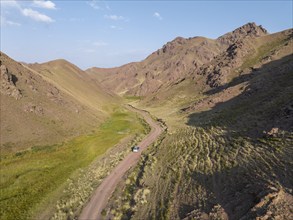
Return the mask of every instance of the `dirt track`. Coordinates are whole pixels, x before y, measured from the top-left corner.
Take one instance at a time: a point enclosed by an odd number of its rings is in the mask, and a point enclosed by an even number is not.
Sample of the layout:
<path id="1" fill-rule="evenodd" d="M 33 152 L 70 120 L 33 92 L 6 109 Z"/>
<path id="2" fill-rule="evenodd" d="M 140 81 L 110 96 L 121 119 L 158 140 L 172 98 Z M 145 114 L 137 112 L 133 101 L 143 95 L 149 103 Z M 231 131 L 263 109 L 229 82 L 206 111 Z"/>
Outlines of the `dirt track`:
<path id="1" fill-rule="evenodd" d="M 79 217 L 80 220 L 86 220 L 93 219 L 97 220 L 102 219 L 101 212 L 107 204 L 108 200 L 115 189 L 117 185 L 124 175 L 129 168 L 133 166 L 138 162 L 141 155 L 142 151 L 155 141 L 162 132 L 163 131 L 162 127 L 151 118 L 149 114 L 143 111 L 136 109 L 132 107 L 128 107 L 129 110 L 139 113 L 151 127 L 150 133 L 138 144 L 140 146 L 140 150 L 137 154 L 132 152 L 124 158 L 104 180 L 94 192 L 91 199 L 86 205 L 82 211 L 81 215 Z"/>

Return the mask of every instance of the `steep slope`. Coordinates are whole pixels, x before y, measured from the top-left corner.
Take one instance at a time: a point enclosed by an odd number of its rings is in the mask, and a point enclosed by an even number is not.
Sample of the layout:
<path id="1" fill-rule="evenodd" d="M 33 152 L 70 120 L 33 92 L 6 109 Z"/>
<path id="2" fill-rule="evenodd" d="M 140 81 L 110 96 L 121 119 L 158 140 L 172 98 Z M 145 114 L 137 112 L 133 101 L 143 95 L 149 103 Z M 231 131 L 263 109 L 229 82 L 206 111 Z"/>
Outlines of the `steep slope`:
<path id="1" fill-rule="evenodd" d="M 107 115 L 103 113 L 100 109 L 94 108 L 86 102 L 74 97 L 75 94 L 71 94 L 51 81 L 47 79 L 37 72 L 32 70 L 26 66 L 13 60 L 1 52 L 1 111 L 1 152 L 19 150 L 28 146 L 50 144 L 63 141 L 68 138 L 88 132 L 99 124 Z M 102 96 L 100 90 L 96 89 L 94 91 L 99 99 Z M 108 100 L 110 95 L 105 95 Z M 74 85 L 78 89 L 80 85 Z M 100 100 L 96 102 L 100 104 Z"/>
<path id="2" fill-rule="evenodd" d="M 141 106 L 147 106 L 155 111 L 159 117 L 167 116 L 173 109 L 173 113 L 177 113 L 181 110 L 185 111 L 202 110 L 213 107 L 216 103 L 226 101 L 240 94 L 247 86 L 245 82 L 253 75 L 259 73 L 259 68 L 268 63 L 292 54 L 292 48 L 291 44 L 292 38 L 292 29 L 273 34 L 257 37 L 248 37 L 234 43 L 209 62 L 201 66 L 190 75 L 172 86 L 162 89 L 157 93 L 149 95 L 141 102 Z M 177 114 L 180 124 L 181 114 Z M 170 114 L 170 118 L 176 119 Z M 234 87 L 230 85 L 237 85 Z M 169 109 L 166 113 L 166 109 Z"/>
<path id="3" fill-rule="evenodd" d="M 120 67 L 114 68 L 98 68 L 94 67 L 87 70 L 85 71 L 93 78 L 91 79 L 95 79 L 98 81 L 110 91 L 112 91 L 121 95 L 125 94 L 128 90 L 128 89 L 134 87 L 132 86 L 138 85 L 140 81 L 135 75 L 139 69 L 140 69 L 141 65 L 140 63 L 130 63 Z"/>
<path id="4" fill-rule="evenodd" d="M 163 86 L 153 94 L 149 93 L 137 104 L 145 108 L 164 120 L 169 125 L 168 132 L 162 141 L 152 148 L 145 156 L 138 167 L 134 168 L 111 201 L 105 212 L 110 217 L 140 219 L 292 219 L 293 195 L 293 168 L 292 164 L 293 152 L 293 43 L 293 29 L 269 35 L 264 29 L 253 24 L 248 24 L 215 40 L 224 48 L 210 60 L 193 69 L 192 73 L 185 75 L 184 80 L 167 87 Z"/>
<path id="5" fill-rule="evenodd" d="M 258 37 L 265 36 L 268 32 L 263 28 L 253 23 L 249 23 L 241 27 L 214 40 L 201 37 L 187 38 L 178 37 L 172 41 L 167 43 L 160 49 L 153 53 L 142 62 L 129 64 L 116 69 L 101 69 L 93 68 L 86 71 L 97 74 L 97 77 L 102 76 L 101 80 L 106 87 L 120 94 L 123 94 L 139 96 L 148 96 L 159 92 L 167 88 L 169 89 L 180 82 L 184 81 L 186 77 L 188 77 L 199 71 L 202 65 L 209 63 L 226 51 L 228 47 L 237 42 L 244 41 L 248 42 Z"/>
<path id="6" fill-rule="evenodd" d="M 27 66 L 32 69 L 38 72 L 45 78 L 52 83 L 58 88 L 62 90 L 76 99 L 83 104 L 91 108 L 96 111 L 107 113 L 107 105 L 115 103 L 113 102 L 118 102 L 117 96 L 106 91 L 102 87 L 97 81 L 92 79 L 89 75 L 74 65 L 65 60 L 56 60 L 41 64 L 31 64 Z"/>
<path id="7" fill-rule="evenodd" d="M 30 65 L 18 63 L 1 52 L 1 83 L 0 92 L 1 103 L 0 164 L 0 219 L 52 219 L 54 213 L 60 212 L 61 220 L 67 217 L 73 219 L 73 213 L 81 208 L 93 189 L 99 182 L 120 160 L 124 155 L 130 151 L 130 146 L 147 132 L 148 128 L 142 119 L 138 115 L 127 110 L 120 105 L 120 100 L 113 95 L 105 92 L 97 82 L 92 80 L 88 75 L 73 65 L 63 60 L 54 61 L 43 65 Z M 73 183 L 79 187 L 71 193 Z M 37 66 L 42 73 L 32 69 L 33 66 Z M 78 178 L 84 176 L 82 181 Z M 65 206 L 59 206 L 62 202 Z"/>
<path id="8" fill-rule="evenodd" d="M 169 86 L 175 83 L 191 73 L 191 71 L 206 62 L 211 60 L 214 56 L 218 54 L 221 48 L 221 45 L 209 39 L 201 37 L 186 39 L 179 37 L 171 42 L 169 42 L 160 49 L 153 53 L 142 62 L 128 64 L 118 68 L 110 69 L 104 69 L 92 68 L 86 71 L 100 79 L 107 88 L 122 95 L 146 96 L 156 92 L 163 87 Z"/>

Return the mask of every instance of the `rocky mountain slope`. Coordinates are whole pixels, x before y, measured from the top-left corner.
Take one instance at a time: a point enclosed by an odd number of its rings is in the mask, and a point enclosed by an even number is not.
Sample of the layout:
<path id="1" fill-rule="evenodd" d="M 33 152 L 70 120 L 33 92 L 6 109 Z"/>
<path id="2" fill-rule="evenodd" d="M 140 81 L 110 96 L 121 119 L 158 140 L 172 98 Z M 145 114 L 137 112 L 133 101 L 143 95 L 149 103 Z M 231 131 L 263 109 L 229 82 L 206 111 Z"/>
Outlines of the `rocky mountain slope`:
<path id="1" fill-rule="evenodd" d="M 138 166 L 131 169 L 111 199 L 103 214 L 110 218 L 127 219 L 292 219 L 293 196 L 293 168 L 292 164 L 293 152 L 293 29 L 269 35 L 264 28 L 253 23 L 249 23 L 215 39 L 196 37 L 187 39 L 179 37 L 168 43 L 142 61 L 111 69 L 91 68 L 85 72 L 64 60 L 57 60 L 42 64 L 19 64 L 1 52 L 1 142 L 3 150 L 10 151 L 24 143 L 53 142 L 88 131 L 105 117 L 114 103 L 121 103 L 114 93 L 125 97 L 139 107 L 146 109 L 167 123 L 168 129 L 162 138 L 144 154 Z"/>
<path id="2" fill-rule="evenodd" d="M 35 71 L 30 68 L 38 66 L 34 69 L 38 70 L 42 65 L 32 65 L 29 67 L 13 60 L 1 52 L 1 95 L 1 152 L 19 150 L 28 146 L 35 145 L 51 144 L 65 140 L 67 138 L 85 133 L 96 127 L 107 115 L 105 107 L 116 99 L 112 95 L 105 92 L 83 72 L 73 65 L 65 61 L 56 61 L 46 65 L 46 67 L 52 66 L 52 72 L 48 67 L 46 74 Z M 58 68 L 62 66 L 66 70 L 58 69 Z"/>
<path id="3" fill-rule="evenodd" d="M 249 23 L 241 27 L 214 40 L 201 37 L 187 38 L 178 37 L 172 41 L 167 43 L 160 49 L 153 53 L 141 62 L 128 64 L 119 68 L 109 69 L 104 69 L 92 68 L 86 71 L 92 73 L 97 73 L 97 78 L 109 89 L 121 94 L 140 96 L 148 96 L 163 90 L 166 88 L 170 89 L 173 85 L 182 81 L 187 77 L 203 71 L 202 68 L 203 64 L 210 65 L 218 58 L 222 57 L 224 53 L 242 44 L 245 47 L 253 44 L 253 39 L 266 35 L 267 31 L 254 23 Z M 242 50 L 242 56 L 249 51 L 249 48 L 245 48 L 246 52 Z M 213 84 L 216 79 L 214 76 L 210 83 Z"/>
<path id="4" fill-rule="evenodd" d="M 100 80 L 109 90 L 113 90 L 117 93 L 126 95 L 145 96 L 156 92 L 163 87 L 162 86 L 166 87 L 176 83 L 193 70 L 204 63 L 212 59 L 221 49 L 221 45 L 209 39 L 201 37 L 197 37 L 189 39 L 179 37 L 168 43 L 141 62 L 128 64 L 118 68 L 110 69 L 104 69 L 92 68 L 86 71 L 100 78 Z M 197 58 L 193 54 L 201 54 Z M 117 87 L 112 86 L 114 85 L 118 85 Z"/>
<path id="5" fill-rule="evenodd" d="M 291 219 L 293 200 L 293 169 L 292 165 L 293 149 L 293 102 L 293 30 L 289 29 L 278 33 L 270 34 L 262 27 L 249 23 L 214 40 L 200 38 L 184 39 L 178 38 L 169 43 L 140 63 L 135 63 L 137 73 L 116 70 L 107 76 L 103 75 L 103 83 L 110 88 L 113 82 L 124 86 L 121 94 L 142 96 L 135 104 L 147 109 L 165 121 L 169 127 L 168 132 L 162 141 L 148 151 L 138 167 L 134 168 L 125 181 L 116 192 L 105 212 L 110 217 L 137 219 Z M 192 54 L 191 60 L 186 48 L 196 48 L 197 41 L 201 41 L 199 48 L 203 50 Z M 132 86 L 127 87 L 122 78 L 126 83 L 128 74 L 131 82 L 140 77 Z M 156 72 L 152 65 L 157 62 L 161 65 L 155 67 L 161 71 Z M 146 69 L 142 70 L 147 60 L 150 66 L 145 66 L 150 72 L 146 74 Z M 185 64 L 175 65 L 180 59 Z M 197 65 L 192 65 L 192 60 L 196 60 Z M 164 66 L 165 62 L 170 62 L 168 66 Z M 201 42 L 207 42 L 207 47 Z"/>

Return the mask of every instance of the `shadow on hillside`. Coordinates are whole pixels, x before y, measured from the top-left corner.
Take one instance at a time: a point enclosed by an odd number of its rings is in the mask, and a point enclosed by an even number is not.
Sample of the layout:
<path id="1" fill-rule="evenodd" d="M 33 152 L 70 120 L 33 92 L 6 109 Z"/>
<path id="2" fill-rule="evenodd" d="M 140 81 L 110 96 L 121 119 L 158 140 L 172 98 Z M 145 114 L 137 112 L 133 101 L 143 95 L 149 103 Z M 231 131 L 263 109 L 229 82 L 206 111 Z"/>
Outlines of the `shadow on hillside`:
<path id="1" fill-rule="evenodd" d="M 237 77 L 227 84 L 209 91 L 205 94 L 217 96 L 217 93 L 241 83 L 246 82 L 248 85 L 241 94 L 225 102 L 218 103 L 211 109 L 206 111 L 190 114 L 187 124 L 193 126 L 207 128 L 214 126 L 222 127 L 228 131 L 237 131 L 247 135 L 247 136 L 254 137 L 261 135 L 264 130 L 269 131 L 273 127 L 277 127 L 283 130 L 293 131 L 293 56 L 292 54 L 277 60 L 269 63 L 256 70 L 254 70 L 249 74 Z"/>
<path id="2" fill-rule="evenodd" d="M 210 110 L 189 115 L 188 125 L 208 129 L 215 125 L 227 131 L 227 135 L 236 132 L 245 138 L 247 137 L 253 139 L 257 137 L 263 136 L 263 131 L 270 131 L 274 126 L 286 131 L 293 132 L 293 56 L 292 54 L 279 60 L 270 62 L 257 70 L 253 70 L 250 74 L 236 78 L 231 82 L 221 87 L 209 91 L 205 94 L 214 95 L 228 88 L 247 81 L 248 87 L 239 95 L 225 102 L 218 103 Z M 239 219 L 243 216 L 247 216 L 243 219 L 255 219 L 256 217 L 265 213 L 267 208 L 251 209 L 267 195 L 276 191 L 282 187 L 293 190 L 293 176 L 291 160 L 292 151 L 286 154 L 276 153 L 274 157 L 279 159 L 273 159 L 266 155 L 266 151 L 274 150 L 268 148 L 259 150 L 265 155 L 260 155 L 261 159 L 257 158 L 253 158 L 250 154 L 245 155 L 249 162 L 232 168 L 211 174 L 203 174 L 195 171 L 192 175 L 192 180 L 200 185 L 213 195 L 213 198 L 207 200 L 207 204 L 204 211 L 209 213 L 215 204 L 220 204 L 228 215 L 229 219 Z M 182 204 L 181 209 L 182 217 L 188 213 L 187 207 Z"/>
<path id="3" fill-rule="evenodd" d="M 252 210 L 252 208 L 261 201 L 261 199 L 271 193 L 278 192 L 281 186 L 292 190 L 293 184 L 292 180 L 293 178 L 293 174 L 291 170 L 283 169 L 281 164 L 273 164 L 271 168 L 268 168 L 266 164 L 261 161 L 251 161 L 251 164 L 248 164 L 235 167 L 231 169 L 209 175 L 196 172 L 192 174 L 192 179 L 197 183 L 207 190 L 207 195 L 213 195 L 213 198 L 209 199 L 203 211 L 210 213 L 214 205 L 220 204 L 228 215 L 229 219 L 239 219 L 245 215 L 247 219 L 255 219 L 256 216 L 263 215 L 266 210 L 264 209 Z M 290 157 L 285 155 L 282 156 L 281 161 L 286 163 L 287 166 L 290 162 Z M 180 210 L 184 209 L 183 205 Z"/>
<path id="4" fill-rule="evenodd" d="M 226 84 L 219 86 L 203 93 L 206 95 L 213 95 L 231 87 L 235 86 L 244 82 L 247 82 L 254 78 L 258 73 L 259 69 L 251 68 L 249 74 L 241 75 L 239 77 L 235 78 L 230 82 Z"/>

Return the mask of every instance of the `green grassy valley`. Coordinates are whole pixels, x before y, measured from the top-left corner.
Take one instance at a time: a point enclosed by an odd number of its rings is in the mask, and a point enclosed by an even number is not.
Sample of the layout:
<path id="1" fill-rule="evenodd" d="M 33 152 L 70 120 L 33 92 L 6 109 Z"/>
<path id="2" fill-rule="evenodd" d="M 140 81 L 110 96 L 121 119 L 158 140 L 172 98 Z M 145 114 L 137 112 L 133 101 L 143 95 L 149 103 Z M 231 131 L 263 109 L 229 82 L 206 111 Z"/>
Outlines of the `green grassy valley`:
<path id="1" fill-rule="evenodd" d="M 72 140 L 59 144 L 47 146 L 34 146 L 29 149 L 11 154 L 1 154 L 1 206 L 6 208 L 1 210 L 1 219 L 30 219 L 34 213 L 35 209 L 39 203 L 53 191 L 61 187 L 63 183 L 79 169 L 86 167 L 98 157 L 102 155 L 121 140 L 130 135 L 138 135 L 146 132 L 146 127 L 135 114 L 118 107 L 108 120 L 90 134 L 78 137 Z"/>
<path id="2" fill-rule="evenodd" d="M 29 219 L 72 220 L 87 216 L 103 219 L 209 220 L 293 219 L 293 69 L 293 29 L 270 34 L 264 28 L 253 23 L 248 23 L 215 39 L 200 37 L 177 37 L 152 53 L 144 60 L 113 68 L 90 68 L 84 71 L 67 61 L 60 59 L 40 64 L 20 64 L 1 52 L 1 123 L 0 220 Z M 135 152 L 130 151 L 135 144 L 143 150 Z M 106 43 L 96 42 L 96 46 L 107 47 Z M 117 20 L 124 18 L 113 16 Z"/>

